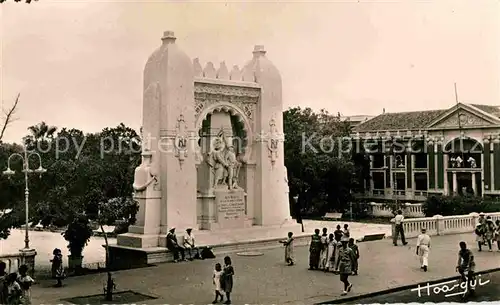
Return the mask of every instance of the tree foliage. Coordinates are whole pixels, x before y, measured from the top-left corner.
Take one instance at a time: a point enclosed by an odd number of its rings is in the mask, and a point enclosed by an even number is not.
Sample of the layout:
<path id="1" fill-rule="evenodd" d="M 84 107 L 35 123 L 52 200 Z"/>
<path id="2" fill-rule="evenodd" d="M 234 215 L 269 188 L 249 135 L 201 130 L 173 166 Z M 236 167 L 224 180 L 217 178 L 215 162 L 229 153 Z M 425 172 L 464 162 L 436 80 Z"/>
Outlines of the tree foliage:
<path id="1" fill-rule="evenodd" d="M 478 213 L 483 212 L 487 213 L 490 212 L 498 212 L 500 209 L 500 202 L 475 196 L 429 196 L 423 205 L 423 210 L 426 217 L 431 217 L 435 215 L 447 216 L 456 215 L 466 215 L 474 212 Z"/>
<path id="2" fill-rule="evenodd" d="M 77 215 L 85 214 L 91 220 L 101 220 L 104 215 L 100 210 L 111 211 L 106 206 L 110 201 L 113 205 L 118 201 L 119 207 L 115 205 L 111 214 L 106 217 L 106 224 L 113 224 L 114 221 L 121 220 L 127 224 L 133 223 L 137 205 L 132 199 L 132 184 L 135 167 L 139 166 L 141 149 L 140 138 L 134 130 L 122 124 L 114 128 L 107 128 L 98 133 L 86 134 L 79 130 L 62 128 L 59 131 L 43 122 L 29 128 L 30 133 L 25 139 L 28 152 L 38 153 L 41 157 L 43 167 L 48 171 L 40 178 L 36 175 L 29 175 L 30 198 L 30 221 L 34 224 L 40 223 L 45 226 L 52 225 L 59 227 L 66 226 L 74 221 Z M 0 177 L 0 211 L 10 208 L 11 212 L 0 217 L 0 231 L 6 237 L 9 228 L 24 225 L 24 177 L 20 172 L 22 165 L 20 158 L 12 158 L 11 167 L 19 173 L 8 180 L 5 176 Z M 5 166 L 7 158 L 12 152 L 23 152 L 22 146 L 4 143 L 0 147 L 0 165 Z M 29 159 L 31 169 L 39 167 L 39 160 L 32 155 Z"/>
<path id="3" fill-rule="evenodd" d="M 28 4 L 29 4 L 33 1 L 39 1 L 37 0 L 25 0 L 24 2 Z M 5 2 L 8 0 L 0 0 L 0 4 Z M 14 2 L 23 2 L 23 0 L 14 0 Z"/>
<path id="4" fill-rule="evenodd" d="M 359 187 L 361 171 L 353 160 L 349 137 L 350 131 L 349 123 L 341 120 L 339 116 L 332 115 L 323 109 L 317 114 L 309 108 L 302 109 L 297 107 L 286 110 L 283 114 L 285 140 L 284 144 L 285 158 L 285 165 L 288 171 L 290 196 L 299 195 L 300 209 L 306 212 L 319 215 L 332 210 L 342 211 L 347 207 L 347 203 L 351 200 L 351 190 Z"/>

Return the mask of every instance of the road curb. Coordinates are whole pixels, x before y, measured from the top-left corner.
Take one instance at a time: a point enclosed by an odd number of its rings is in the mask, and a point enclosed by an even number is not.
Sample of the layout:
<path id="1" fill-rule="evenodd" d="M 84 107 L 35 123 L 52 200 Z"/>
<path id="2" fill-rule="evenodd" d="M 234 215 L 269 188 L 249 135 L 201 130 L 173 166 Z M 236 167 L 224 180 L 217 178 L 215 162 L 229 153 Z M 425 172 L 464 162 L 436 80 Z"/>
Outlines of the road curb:
<path id="1" fill-rule="evenodd" d="M 412 289 L 410 288 L 415 288 L 420 285 L 425 285 L 429 284 L 431 285 L 453 280 L 461 278 L 458 276 L 451 276 L 453 277 L 448 277 L 436 280 L 421 282 L 397 287 L 366 294 L 359 295 L 350 297 L 342 298 L 330 301 L 322 302 L 314 304 L 317 305 L 337 304 L 356 301 L 362 299 L 374 297 L 391 293 L 393 293 Z M 482 274 L 486 274 L 500 271 L 500 268 L 495 268 L 491 269 L 488 269 L 474 273 L 478 275 Z"/>

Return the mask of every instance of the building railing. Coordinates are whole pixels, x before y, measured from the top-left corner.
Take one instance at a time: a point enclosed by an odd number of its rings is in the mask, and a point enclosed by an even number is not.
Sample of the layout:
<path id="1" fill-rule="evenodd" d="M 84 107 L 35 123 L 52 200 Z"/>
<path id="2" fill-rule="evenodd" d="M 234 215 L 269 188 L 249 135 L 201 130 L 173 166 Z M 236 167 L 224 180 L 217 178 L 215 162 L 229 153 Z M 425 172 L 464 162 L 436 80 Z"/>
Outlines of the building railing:
<path id="1" fill-rule="evenodd" d="M 472 233 L 474 230 L 476 225 L 479 221 L 479 213 L 472 213 L 468 215 L 445 216 L 437 215 L 429 217 L 405 219 L 402 224 L 405 233 L 405 237 L 411 238 L 416 237 L 420 234 L 422 228 L 426 228 L 429 235 L 440 235 L 462 233 Z M 500 218 L 500 212 L 495 213 L 485 213 L 485 217 L 490 216 L 494 222 Z M 395 228 L 394 219 L 391 219 L 392 225 L 392 231 L 394 236 Z"/>
<path id="2" fill-rule="evenodd" d="M 372 216 L 377 217 L 386 217 L 390 218 L 395 216 L 394 215 L 392 208 L 386 205 L 379 203 L 372 202 L 370 204 L 372 208 Z M 424 217 L 425 215 L 422 208 L 422 204 L 414 204 L 406 203 L 404 208 L 402 210 L 404 217 Z"/>
<path id="3" fill-rule="evenodd" d="M 428 196 L 428 192 L 426 191 L 414 191 L 414 195 L 417 196 L 421 196 L 426 197 Z"/>

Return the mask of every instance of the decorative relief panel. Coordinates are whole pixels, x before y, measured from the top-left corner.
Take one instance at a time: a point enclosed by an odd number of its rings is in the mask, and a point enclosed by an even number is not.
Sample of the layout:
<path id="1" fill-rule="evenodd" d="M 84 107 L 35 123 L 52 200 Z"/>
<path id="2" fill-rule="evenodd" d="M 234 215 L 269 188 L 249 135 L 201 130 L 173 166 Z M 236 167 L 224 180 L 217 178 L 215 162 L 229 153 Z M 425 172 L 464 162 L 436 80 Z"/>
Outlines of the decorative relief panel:
<path id="1" fill-rule="evenodd" d="M 255 116 L 257 102 L 260 95 L 260 88 L 243 87 L 203 83 L 195 83 L 195 105 L 196 117 L 198 117 L 205 108 L 221 102 L 227 102 L 233 104 L 242 110 L 247 117 L 251 120 L 253 120 Z"/>
<path id="2" fill-rule="evenodd" d="M 179 159 L 180 165 L 182 166 L 184 161 L 188 156 L 188 151 L 187 147 L 189 135 L 187 131 L 187 125 L 184 118 L 183 114 L 180 114 L 176 126 L 176 135 L 174 141 L 175 152 L 175 156 Z"/>
<path id="3" fill-rule="evenodd" d="M 470 126 L 484 126 L 491 125 L 491 123 L 473 114 L 467 112 L 463 112 L 459 115 L 455 113 L 450 116 L 446 119 L 439 123 L 433 126 L 434 128 L 459 127 L 459 125 L 463 127 Z"/>

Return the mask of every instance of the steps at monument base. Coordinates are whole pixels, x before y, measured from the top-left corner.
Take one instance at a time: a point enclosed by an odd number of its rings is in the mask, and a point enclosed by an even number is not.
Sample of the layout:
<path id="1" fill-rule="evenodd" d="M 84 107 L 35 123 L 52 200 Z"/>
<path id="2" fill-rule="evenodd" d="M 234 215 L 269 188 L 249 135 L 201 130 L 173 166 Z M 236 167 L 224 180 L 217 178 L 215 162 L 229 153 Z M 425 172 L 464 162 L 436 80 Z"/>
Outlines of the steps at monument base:
<path id="1" fill-rule="evenodd" d="M 146 267 L 153 264 L 168 262 L 173 261 L 173 253 L 166 248 L 162 247 L 146 248 L 135 248 L 116 245 L 110 245 L 110 268 L 113 270 L 119 270 Z M 222 255 L 237 252 L 270 249 L 284 246 L 278 242 L 285 238 L 268 238 L 270 239 L 252 240 L 244 241 L 210 245 L 201 245 L 198 247 L 210 247 L 215 255 Z M 295 246 L 306 246 L 309 242 L 311 237 L 309 233 L 295 235 Z"/>

